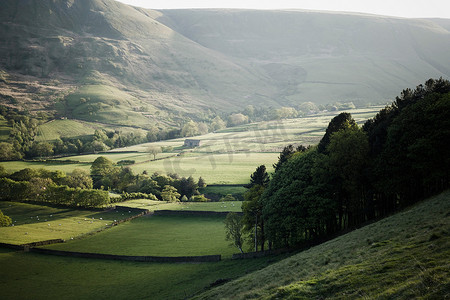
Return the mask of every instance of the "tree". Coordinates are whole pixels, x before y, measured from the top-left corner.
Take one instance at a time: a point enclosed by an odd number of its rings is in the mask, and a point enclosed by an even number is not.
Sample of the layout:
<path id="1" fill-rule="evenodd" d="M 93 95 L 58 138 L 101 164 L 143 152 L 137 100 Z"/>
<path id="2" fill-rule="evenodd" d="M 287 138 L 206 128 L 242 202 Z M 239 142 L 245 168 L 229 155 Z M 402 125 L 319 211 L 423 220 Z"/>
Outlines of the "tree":
<path id="1" fill-rule="evenodd" d="M 184 137 L 189 137 L 193 136 L 198 135 L 199 132 L 198 125 L 197 123 L 191 120 L 184 125 L 181 131 L 181 135 Z"/>
<path id="2" fill-rule="evenodd" d="M 261 197 L 264 191 L 264 187 L 260 185 L 255 185 L 251 188 L 245 192 L 244 197 L 245 201 L 242 203 L 243 219 L 244 229 L 246 232 L 253 233 L 254 237 L 255 251 L 258 251 L 258 244 L 261 245 L 261 251 L 264 251 L 265 238 L 264 233 L 264 221 L 262 217 L 262 207 Z"/>
<path id="3" fill-rule="evenodd" d="M 348 218 L 348 226 L 353 226 L 364 221 L 364 217 L 363 212 L 365 204 L 365 188 L 367 188 L 366 180 L 363 173 L 368 165 L 368 160 L 369 148 L 367 136 L 357 125 L 351 127 L 345 128 L 331 135 L 329 145 L 327 146 L 328 158 L 328 164 L 331 175 L 338 179 L 334 192 L 342 197 L 342 205 Z"/>
<path id="4" fill-rule="evenodd" d="M 6 215 L 5 216 L 1 210 L 0 211 L 0 227 L 4 227 L 9 226 L 12 224 L 12 221 L 10 217 Z"/>
<path id="5" fill-rule="evenodd" d="M 92 189 L 93 187 L 93 181 L 88 172 L 82 169 L 77 168 L 73 170 L 71 174 L 65 177 L 63 183 L 68 186 L 74 188 L 88 189 Z"/>
<path id="6" fill-rule="evenodd" d="M 344 113 L 346 112 L 342 113 L 341 113 L 332 119 L 329 124 L 324 135 L 320 141 L 318 145 L 318 149 L 319 153 L 323 153 L 326 152 L 326 148 L 330 142 L 330 138 L 333 133 L 345 128 L 353 126 L 357 126 L 355 121 L 352 117 L 350 113 Z"/>
<path id="7" fill-rule="evenodd" d="M 105 187 L 112 187 L 114 180 L 113 176 L 114 176 L 118 173 L 120 169 L 114 165 L 114 163 L 106 157 L 101 156 L 96 158 L 92 164 L 90 170 L 91 176 L 93 180 L 93 184 L 96 189 L 103 185 Z"/>
<path id="8" fill-rule="evenodd" d="M 34 142 L 29 152 L 33 157 L 47 157 L 53 155 L 54 151 L 53 149 L 53 145 L 47 142 Z"/>
<path id="9" fill-rule="evenodd" d="M 171 202 L 175 202 L 179 201 L 180 194 L 178 193 L 176 188 L 172 186 L 168 185 L 166 185 L 163 190 L 161 194 L 162 200 L 165 201 Z"/>
<path id="10" fill-rule="evenodd" d="M 20 159 L 21 157 L 20 153 L 19 153 L 16 151 L 15 150 L 13 144 L 12 144 L 5 142 L 0 142 L 0 161 L 13 160 Z"/>
<path id="11" fill-rule="evenodd" d="M 156 159 L 156 155 L 162 152 L 162 148 L 160 147 L 155 146 L 151 146 L 147 148 L 147 152 L 152 155 L 153 155 L 153 159 L 155 160 Z"/>
<path id="12" fill-rule="evenodd" d="M 228 126 L 235 126 L 243 124 L 248 123 L 248 116 L 242 114 L 242 113 L 239 113 L 235 114 L 231 114 L 228 118 Z"/>
<path id="13" fill-rule="evenodd" d="M 294 147 L 291 143 L 290 145 L 284 147 L 282 151 L 279 156 L 278 161 L 275 165 L 274 163 L 273 166 L 276 172 L 279 168 L 280 168 L 282 164 L 286 162 L 295 152 Z"/>
<path id="14" fill-rule="evenodd" d="M 297 116 L 298 114 L 297 110 L 295 108 L 289 107 L 282 107 L 278 109 L 277 108 L 275 112 L 277 120 L 278 119 L 282 119 L 293 118 Z"/>
<path id="15" fill-rule="evenodd" d="M 244 240 L 243 239 L 243 235 L 242 231 L 243 227 L 242 217 L 237 214 L 233 212 L 229 213 L 228 213 L 224 222 L 225 223 L 226 235 L 226 240 L 232 241 L 233 245 L 237 247 L 240 251 L 242 254 L 243 252 L 242 248 Z"/>
<path id="16" fill-rule="evenodd" d="M 259 185 L 265 187 L 268 185 L 270 179 L 268 173 L 267 173 L 265 165 L 260 165 L 262 166 L 257 167 L 256 171 L 251 175 L 250 182 L 249 184 L 245 185 L 245 187 L 249 189 L 255 185 Z"/>
<path id="17" fill-rule="evenodd" d="M 216 116 L 212 121 L 210 127 L 211 125 L 211 131 L 215 131 L 220 130 L 226 128 L 226 123 L 218 116 Z"/>
<path id="18" fill-rule="evenodd" d="M 203 188 L 207 186 L 206 181 L 201 177 L 199 177 L 197 185 L 199 188 Z"/>

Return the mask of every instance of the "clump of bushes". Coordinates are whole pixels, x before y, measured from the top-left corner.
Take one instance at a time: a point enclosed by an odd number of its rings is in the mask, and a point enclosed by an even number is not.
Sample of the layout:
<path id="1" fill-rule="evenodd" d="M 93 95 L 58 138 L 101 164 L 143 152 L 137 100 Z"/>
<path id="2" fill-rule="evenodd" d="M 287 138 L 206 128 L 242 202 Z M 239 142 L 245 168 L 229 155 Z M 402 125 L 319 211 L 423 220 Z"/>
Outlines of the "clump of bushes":
<path id="1" fill-rule="evenodd" d="M 138 192 L 134 193 L 129 193 L 125 192 L 120 195 L 122 196 L 111 200 L 113 201 L 110 202 L 118 202 L 135 199 L 143 199 L 156 200 L 154 201 L 159 200 L 155 195 L 150 193 L 150 194 Z"/>
<path id="2" fill-rule="evenodd" d="M 117 165 L 121 166 L 126 165 L 130 165 L 135 164 L 135 160 L 121 160 L 117 162 Z"/>
<path id="3" fill-rule="evenodd" d="M 236 199 L 232 194 L 228 194 L 226 195 L 221 198 L 220 197 L 220 201 L 224 202 L 225 201 L 236 201 Z"/>
<path id="4" fill-rule="evenodd" d="M 12 219 L 8 216 L 3 214 L 3 213 L 0 209 L 0 227 L 4 227 L 9 226 L 12 224 Z"/>
<path id="5" fill-rule="evenodd" d="M 194 195 L 189 198 L 189 201 L 192 202 L 207 202 L 211 200 L 207 198 L 202 194 L 198 195 Z"/>

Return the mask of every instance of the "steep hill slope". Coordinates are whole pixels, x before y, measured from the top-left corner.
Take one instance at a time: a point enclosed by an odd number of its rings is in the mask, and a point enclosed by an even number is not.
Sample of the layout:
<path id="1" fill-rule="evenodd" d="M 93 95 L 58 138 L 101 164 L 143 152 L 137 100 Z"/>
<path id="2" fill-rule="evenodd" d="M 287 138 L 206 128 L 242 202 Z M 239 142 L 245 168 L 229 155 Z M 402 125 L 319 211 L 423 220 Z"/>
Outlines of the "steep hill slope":
<path id="1" fill-rule="evenodd" d="M 366 299 L 391 298 L 406 299 L 447 299 L 450 295 L 450 265 L 448 259 L 450 255 L 450 192 L 448 191 L 404 211 L 305 251 L 258 271 L 199 295 L 195 299 Z"/>
<path id="2" fill-rule="evenodd" d="M 161 13 L 131 7 L 111 0 L 39 1 L 6 1 L 2 2 L 0 34 L 1 44 L 2 94 L 13 96 L 18 104 L 35 105 L 31 108 L 40 108 L 39 104 L 51 98 L 64 102 L 57 107 L 65 116 L 87 120 L 102 121 L 115 113 L 128 115 L 132 119 L 144 117 L 151 123 L 158 119 L 163 122 L 170 120 L 167 115 L 181 113 L 194 114 L 212 108 L 224 109 L 237 102 L 237 95 L 246 93 L 250 90 L 262 90 L 265 94 L 271 90 L 261 85 L 259 78 L 215 52 L 199 45 L 158 22 L 153 18 Z M 103 94 L 104 89 L 121 90 L 126 96 L 119 93 Z M 154 113 L 161 110 L 166 113 L 160 118 Z M 95 90 L 97 94 L 86 93 L 86 89 Z M 59 92 L 56 87 L 62 87 Z"/>
<path id="3" fill-rule="evenodd" d="M 161 126 L 179 126 L 188 116 L 197 120 L 206 120 L 215 112 L 232 112 L 250 105 L 269 107 L 293 105 L 309 101 L 322 104 L 338 101 L 379 102 L 394 97 L 404 86 L 413 86 L 431 77 L 450 77 L 450 37 L 447 20 L 416 20 L 364 15 L 300 11 L 204 10 L 149 10 L 133 7 L 110 0 L 0 0 L 0 98 L 3 104 L 34 110 L 51 109 L 66 117 L 121 125 L 145 127 L 155 124 Z"/>

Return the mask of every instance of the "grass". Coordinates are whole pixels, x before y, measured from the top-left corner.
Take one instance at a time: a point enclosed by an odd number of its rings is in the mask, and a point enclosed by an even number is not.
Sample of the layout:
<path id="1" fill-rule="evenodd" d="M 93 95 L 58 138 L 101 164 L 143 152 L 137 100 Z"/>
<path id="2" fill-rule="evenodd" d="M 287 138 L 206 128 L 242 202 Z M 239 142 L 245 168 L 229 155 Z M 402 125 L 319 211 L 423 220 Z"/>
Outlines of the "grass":
<path id="1" fill-rule="evenodd" d="M 235 195 L 243 195 L 247 189 L 245 187 L 241 186 L 236 186 L 218 185 L 214 185 L 212 186 L 208 186 L 204 188 L 200 188 L 199 191 L 201 193 L 208 194 L 212 194 L 220 196 L 224 196 L 228 194 Z"/>
<path id="2" fill-rule="evenodd" d="M 0 227 L 0 242 L 15 244 L 22 244 L 53 239 L 60 239 L 69 240 L 104 228 L 115 220 L 123 219 L 135 214 L 132 210 L 130 214 L 126 211 L 97 211 L 87 210 L 65 209 L 25 203 L 11 202 L 0 201 L 0 209 L 3 213 L 12 218 L 14 227 Z"/>
<path id="3" fill-rule="evenodd" d="M 450 229 L 450 190 L 440 195 L 418 204 L 402 212 L 307 250 L 257 272 L 248 275 L 199 295 L 198 299 L 251 299 L 255 298 L 272 299 L 314 299 L 318 298 L 347 299 L 411 299 L 415 298 L 434 299 L 446 299 L 450 294 Z"/>
<path id="4" fill-rule="evenodd" d="M 106 124 L 93 122 L 89 122 L 77 120 L 64 119 L 62 120 L 54 120 L 43 124 L 38 127 L 38 132 L 36 137 L 36 141 L 53 141 L 59 138 L 63 137 L 78 138 L 83 139 L 87 137 L 92 136 L 97 128 L 98 130 L 113 131 L 118 130 L 124 133 L 133 133 L 137 135 L 145 136 L 147 132 L 145 130 L 131 127 L 114 125 L 116 126 Z"/>
<path id="5" fill-rule="evenodd" d="M 65 105 L 65 109 L 71 113 L 72 117 L 83 120 L 110 124 L 130 126 L 139 126 L 145 128 L 149 123 L 148 119 L 143 114 L 132 111 L 132 105 L 138 105 L 139 101 L 133 96 L 111 85 L 95 84 L 90 85 L 84 85 L 75 92 L 66 97 Z"/>
<path id="6" fill-rule="evenodd" d="M 240 212 L 242 203 L 241 201 L 223 202 L 180 202 L 174 203 L 158 201 L 143 199 L 137 199 L 120 203 L 116 203 L 116 205 L 129 207 L 134 208 L 138 208 L 147 209 L 151 211 L 160 210 L 175 210 L 198 211 L 203 211 L 226 212 Z"/>
<path id="7" fill-rule="evenodd" d="M 225 280 L 238 277 L 245 273 L 255 271 L 280 258 L 266 258 L 243 261 L 234 261 L 228 260 L 217 263 L 203 263 L 199 264 L 141 263 L 73 258 L 41 255 L 30 253 L 23 253 L 0 249 L 0 264 L 2 271 L 0 277 L 0 289 L 2 293 L 2 299 L 128 299 L 184 299 L 193 294 L 204 290 L 218 280 Z"/>
<path id="8" fill-rule="evenodd" d="M 39 162 L 12 161 L 5 161 L 0 163 L 8 172 L 15 172 L 27 168 L 33 168 L 38 169 L 43 168 L 51 171 L 55 171 L 59 170 L 64 172 L 67 174 L 72 172 L 75 168 L 82 169 L 89 171 L 90 169 L 90 164 L 86 163 L 64 163 L 60 164 Z M 65 159 L 70 159 L 69 157 Z"/>
<path id="9" fill-rule="evenodd" d="M 84 252 L 102 253 L 124 255 L 131 255 L 176 256 L 188 256 L 221 254 L 229 257 L 234 253 L 239 252 L 237 248 L 231 245 L 225 239 L 224 216 L 148 216 L 136 219 L 111 229 L 92 236 L 62 244 L 48 246 L 45 248 Z"/>
<path id="10" fill-rule="evenodd" d="M 37 141 L 52 141 L 62 137 L 73 137 L 84 138 L 82 137 L 93 135 L 96 128 L 94 128 L 81 121 L 63 119 L 65 120 L 56 120 L 43 124 L 39 126 L 38 131 L 36 138 Z"/>
<path id="11" fill-rule="evenodd" d="M 167 159 L 132 165 L 132 169 L 137 173 L 141 173 L 145 170 L 150 174 L 154 172 L 167 173 L 176 173 L 182 176 L 187 177 L 192 176 L 196 179 L 201 177 L 205 180 L 207 184 L 243 184 L 248 183 L 250 176 L 260 164 L 267 164 L 268 170 L 272 171 L 271 165 L 277 161 L 278 153 L 241 153 L 219 154 L 210 154 L 193 153 L 182 156 L 172 157 Z"/>

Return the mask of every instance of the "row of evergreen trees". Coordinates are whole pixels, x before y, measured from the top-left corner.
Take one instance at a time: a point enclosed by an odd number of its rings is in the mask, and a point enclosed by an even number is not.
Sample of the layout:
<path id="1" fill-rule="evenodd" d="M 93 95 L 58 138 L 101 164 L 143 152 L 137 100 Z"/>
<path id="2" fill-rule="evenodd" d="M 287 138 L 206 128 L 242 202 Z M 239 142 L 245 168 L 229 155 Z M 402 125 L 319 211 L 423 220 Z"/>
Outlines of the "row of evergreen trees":
<path id="1" fill-rule="evenodd" d="M 264 250 L 265 243 L 275 247 L 295 246 L 305 241 L 331 235 L 344 229 L 356 227 L 367 221 L 383 217 L 395 211 L 448 188 L 450 184 L 450 156 L 448 155 L 450 142 L 450 81 L 442 79 L 436 80 L 430 79 L 424 85 L 420 85 L 414 90 L 406 89 L 392 104 L 383 109 L 373 118 L 360 127 L 347 112 L 333 118 L 319 144 L 315 147 L 295 149 L 291 146 L 286 147 L 280 155 L 278 163 L 274 165 L 275 172 L 270 182 L 264 166 L 260 166 L 252 176 L 243 206 L 245 229 L 256 237 L 256 246 Z"/>

